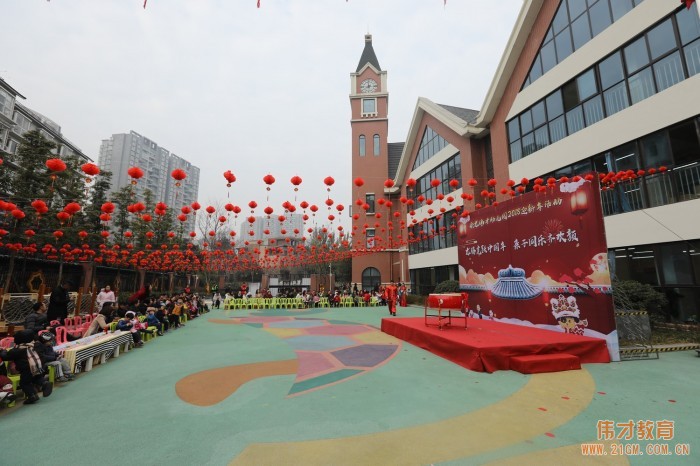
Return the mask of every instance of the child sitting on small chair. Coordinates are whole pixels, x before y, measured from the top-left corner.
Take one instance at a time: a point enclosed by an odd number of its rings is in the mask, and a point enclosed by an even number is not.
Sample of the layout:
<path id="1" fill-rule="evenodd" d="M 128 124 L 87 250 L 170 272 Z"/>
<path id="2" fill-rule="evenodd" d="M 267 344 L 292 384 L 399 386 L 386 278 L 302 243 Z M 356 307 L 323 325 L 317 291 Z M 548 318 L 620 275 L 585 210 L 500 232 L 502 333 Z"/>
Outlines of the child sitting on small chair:
<path id="1" fill-rule="evenodd" d="M 55 342 L 53 335 L 49 332 L 43 332 L 38 338 L 35 349 L 39 355 L 44 366 L 48 367 L 53 365 L 55 368 L 57 377 L 56 382 L 65 382 L 73 380 L 74 376 L 71 372 L 69 363 L 66 359 L 62 358 L 54 351 L 53 346 Z"/>
<path id="2" fill-rule="evenodd" d="M 117 329 L 123 331 L 130 331 L 136 347 L 138 348 L 143 346 L 143 342 L 139 331 L 141 324 L 135 316 L 135 313 L 132 311 L 128 311 L 124 318 L 120 319 L 117 324 Z"/>

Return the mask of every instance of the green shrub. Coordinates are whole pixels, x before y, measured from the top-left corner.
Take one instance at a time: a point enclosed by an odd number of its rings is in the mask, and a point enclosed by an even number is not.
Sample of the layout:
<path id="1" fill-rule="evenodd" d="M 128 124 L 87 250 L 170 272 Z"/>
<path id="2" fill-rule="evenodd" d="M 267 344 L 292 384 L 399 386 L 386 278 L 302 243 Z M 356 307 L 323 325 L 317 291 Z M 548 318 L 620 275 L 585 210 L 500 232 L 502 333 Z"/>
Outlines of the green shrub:
<path id="1" fill-rule="evenodd" d="M 455 280 L 447 280 L 438 284 L 435 288 L 434 293 L 454 293 L 459 292 L 459 282 Z"/>
<path id="2" fill-rule="evenodd" d="M 425 301 L 426 297 L 418 295 L 411 294 L 407 294 L 407 304 L 421 305 L 422 307 L 425 303 Z"/>
<path id="3" fill-rule="evenodd" d="M 613 296 L 615 309 L 626 311 L 644 310 L 649 313 L 651 320 L 660 320 L 671 321 L 671 316 L 669 306 L 669 302 L 666 295 L 654 289 L 651 285 L 645 284 L 632 280 L 615 280 L 613 283 Z"/>

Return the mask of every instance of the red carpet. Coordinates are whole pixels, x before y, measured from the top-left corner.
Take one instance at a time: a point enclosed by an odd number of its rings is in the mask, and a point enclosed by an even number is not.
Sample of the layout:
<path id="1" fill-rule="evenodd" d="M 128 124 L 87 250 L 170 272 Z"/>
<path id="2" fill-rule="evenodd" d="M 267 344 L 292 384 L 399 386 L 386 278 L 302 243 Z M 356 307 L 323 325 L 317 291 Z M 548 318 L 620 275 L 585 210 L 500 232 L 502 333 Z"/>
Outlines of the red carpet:
<path id="1" fill-rule="evenodd" d="M 491 372 L 511 369 L 510 357 L 551 354 L 565 354 L 577 356 L 581 363 L 604 363 L 611 362 L 605 340 L 562 333 L 537 328 L 503 323 L 488 320 L 468 319 L 468 330 L 456 326 L 442 330 L 434 326 L 426 327 L 422 316 L 418 318 L 388 318 L 382 319 L 381 331 L 413 344 L 471 370 L 483 372 Z"/>

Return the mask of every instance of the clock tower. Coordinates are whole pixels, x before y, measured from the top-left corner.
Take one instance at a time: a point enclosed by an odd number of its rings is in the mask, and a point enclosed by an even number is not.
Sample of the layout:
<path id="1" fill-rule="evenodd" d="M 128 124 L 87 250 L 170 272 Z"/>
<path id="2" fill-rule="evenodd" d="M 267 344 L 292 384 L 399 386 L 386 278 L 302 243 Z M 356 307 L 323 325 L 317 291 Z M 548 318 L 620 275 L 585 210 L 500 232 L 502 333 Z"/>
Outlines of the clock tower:
<path id="1" fill-rule="evenodd" d="M 367 254 L 359 254 L 352 258 L 352 282 L 360 289 L 370 289 L 399 279 L 392 269 L 392 252 L 382 250 L 390 247 L 388 239 L 393 232 L 388 227 L 387 220 L 391 220 L 391 212 L 386 207 L 384 191 L 384 184 L 389 176 L 387 135 L 388 137 L 388 106 L 387 73 L 381 69 L 372 44 L 372 34 L 366 34 L 364 48 L 356 71 L 350 75 L 351 132 L 352 136 L 352 179 L 363 178 L 364 184 L 359 187 L 352 183 L 353 215 L 353 246 L 354 250 L 371 249 L 375 251 Z M 360 199 L 363 205 L 357 205 Z"/>

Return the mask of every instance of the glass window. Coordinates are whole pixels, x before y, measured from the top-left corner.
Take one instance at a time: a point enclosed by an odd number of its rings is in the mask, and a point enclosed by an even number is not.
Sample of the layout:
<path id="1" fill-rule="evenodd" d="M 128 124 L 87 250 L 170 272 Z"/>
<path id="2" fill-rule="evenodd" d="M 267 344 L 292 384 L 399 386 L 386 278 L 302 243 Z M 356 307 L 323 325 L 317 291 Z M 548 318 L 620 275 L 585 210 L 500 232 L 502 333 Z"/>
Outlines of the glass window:
<path id="1" fill-rule="evenodd" d="M 549 123 L 549 126 L 551 138 L 551 143 L 553 143 L 564 138 L 566 135 L 566 128 L 564 120 L 564 116 L 562 115 Z"/>
<path id="2" fill-rule="evenodd" d="M 640 246 L 636 248 L 629 248 L 631 263 L 630 278 L 646 284 L 657 285 L 659 284 L 656 268 L 655 252 L 652 246 Z"/>
<path id="3" fill-rule="evenodd" d="M 576 79 L 578 90 L 579 99 L 582 101 L 593 95 L 597 93 L 597 88 L 595 76 L 594 69 L 591 69 L 581 75 Z"/>
<path id="4" fill-rule="evenodd" d="M 651 69 L 648 68 L 629 78 L 629 87 L 632 103 L 635 104 L 643 100 L 652 95 L 656 92 Z"/>
<path id="5" fill-rule="evenodd" d="M 589 126 L 603 119 L 604 117 L 601 97 L 602 96 L 598 95 L 583 104 L 586 122 L 586 126 Z"/>
<path id="6" fill-rule="evenodd" d="M 557 91 L 550 95 L 546 99 L 546 104 L 547 114 L 550 119 L 557 117 L 563 113 L 563 104 L 561 95 L 561 91 Z"/>
<path id="7" fill-rule="evenodd" d="M 528 77 L 528 79 L 535 80 L 542 76 L 543 72 L 542 71 L 541 57 L 539 52 L 534 61 Z"/>
<path id="8" fill-rule="evenodd" d="M 624 76 L 621 57 L 619 52 L 617 52 L 612 55 L 601 62 L 598 67 L 599 69 L 602 88 L 606 89 L 622 80 Z"/>
<path id="9" fill-rule="evenodd" d="M 614 274 L 614 277 L 620 280 L 631 280 L 630 265 L 629 267 L 630 258 L 629 256 L 631 252 L 624 248 L 620 249 L 616 249 L 613 251 L 614 257 L 614 268 L 611 272 L 611 275 Z"/>
<path id="10" fill-rule="evenodd" d="M 377 134 L 376 133 L 373 137 L 374 144 L 374 156 L 379 156 L 380 154 L 380 136 Z"/>
<path id="11" fill-rule="evenodd" d="M 669 130 L 669 138 L 674 160 L 676 166 L 680 166 L 687 165 L 694 162 L 700 162 L 700 146 L 694 122 L 688 122 Z"/>
<path id="12" fill-rule="evenodd" d="M 614 165 L 610 171 L 624 171 L 632 169 L 635 170 L 639 167 L 637 156 L 636 145 L 633 141 L 633 143 L 629 143 L 614 149 L 610 153 L 612 161 Z"/>
<path id="13" fill-rule="evenodd" d="M 531 111 L 532 115 L 533 125 L 535 128 L 543 125 L 546 121 L 545 108 L 544 101 L 540 101 L 532 107 Z"/>
<path id="14" fill-rule="evenodd" d="M 534 137 L 533 133 L 530 133 L 524 136 L 523 136 L 522 140 L 523 156 L 531 155 L 536 150 L 535 148 Z"/>
<path id="15" fill-rule="evenodd" d="M 364 135 L 360 135 L 359 138 L 359 155 L 361 156 L 365 156 L 366 154 L 366 139 Z"/>
<path id="16" fill-rule="evenodd" d="M 627 87 L 625 82 L 620 82 L 620 83 L 612 87 L 604 92 L 604 98 L 606 110 L 608 116 L 612 115 L 628 107 L 629 103 L 627 92 Z"/>
<path id="17" fill-rule="evenodd" d="M 510 161 L 512 162 L 516 162 L 521 159 L 523 158 L 523 152 L 521 148 L 520 147 L 520 140 L 516 141 L 510 145 Z"/>
<path id="18" fill-rule="evenodd" d="M 612 8 L 613 20 L 616 21 L 630 11 L 633 7 L 631 0 L 611 0 L 610 4 Z"/>
<path id="19" fill-rule="evenodd" d="M 684 53 L 688 69 L 689 76 L 693 76 L 699 72 L 700 72 L 700 41 L 696 41 L 684 47 Z"/>
<path id="20" fill-rule="evenodd" d="M 543 46 L 540 52 L 541 59 L 542 63 L 542 74 L 546 73 L 554 67 L 557 63 L 556 52 L 555 53 L 554 41 L 552 40 Z M 532 78 L 533 82 L 536 78 Z"/>
<path id="21" fill-rule="evenodd" d="M 607 156 L 609 153 L 601 154 L 595 156 L 591 159 L 592 165 L 593 170 L 600 173 L 607 173 L 612 171 L 607 162 Z"/>
<path id="22" fill-rule="evenodd" d="M 369 207 L 366 212 L 367 214 L 375 213 L 375 195 L 373 194 L 366 194 L 366 196 L 365 203 L 369 205 Z"/>
<path id="23" fill-rule="evenodd" d="M 645 137 L 640 140 L 644 162 L 644 166 L 651 167 L 658 167 L 664 165 L 670 165 L 673 163 L 669 146 L 666 132 L 662 131 Z"/>
<path id="24" fill-rule="evenodd" d="M 628 75 L 643 67 L 649 63 L 649 57 L 645 39 L 644 37 L 641 37 L 631 44 L 624 48 L 624 52 Z"/>
<path id="25" fill-rule="evenodd" d="M 659 92 L 685 79 L 679 51 L 678 51 L 654 64 L 653 67 Z"/>
<path id="26" fill-rule="evenodd" d="M 693 249 L 688 243 L 667 243 L 660 245 L 660 257 L 663 274 L 664 283 L 671 285 L 688 285 L 694 283 L 694 279 L 689 250 Z"/>
<path id="27" fill-rule="evenodd" d="M 577 18 L 580 14 L 584 12 L 586 8 L 586 2 L 579 0 L 567 0 L 570 18 L 573 20 Z"/>
<path id="28" fill-rule="evenodd" d="M 700 284 L 700 241 L 693 241 L 689 246 L 689 251 L 695 274 L 695 283 Z"/>
<path id="29" fill-rule="evenodd" d="M 583 160 L 573 165 L 573 170 L 572 170 L 574 175 L 584 175 L 590 172 L 591 170 L 591 165 L 590 160 Z"/>
<path id="30" fill-rule="evenodd" d="M 524 133 L 530 132 L 533 128 L 532 119 L 531 114 L 529 109 L 521 114 L 520 119 L 521 130 L 523 134 Z"/>
<path id="31" fill-rule="evenodd" d="M 571 28 L 572 33 L 573 37 L 574 47 L 577 50 L 585 44 L 591 39 L 591 34 L 588 16 L 587 14 L 582 15 L 572 23 Z M 577 1 L 578 4 L 583 4 L 583 2 Z"/>
<path id="32" fill-rule="evenodd" d="M 557 36 L 555 38 L 555 43 L 556 45 L 558 62 L 562 61 L 570 55 L 573 51 L 569 27 L 567 27 Z"/>
<path id="33" fill-rule="evenodd" d="M 549 145 L 548 129 L 546 125 L 539 128 L 534 132 L 536 149 L 537 150 L 541 149 Z"/>
<path id="34" fill-rule="evenodd" d="M 697 7 L 694 3 L 690 10 L 683 9 L 676 14 L 676 18 L 682 44 L 685 45 L 699 37 L 700 37 L 700 18 L 697 13 Z"/>
<path id="35" fill-rule="evenodd" d="M 566 115 L 567 125 L 569 134 L 572 134 L 584 128 L 584 123 L 583 112 L 581 106 L 579 106 L 570 111 Z"/>
<path id="36" fill-rule="evenodd" d="M 669 18 L 647 33 L 652 60 L 657 58 L 676 48 L 676 40 L 671 18 Z"/>
<path id="37" fill-rule="evenodd" d="M 518 118 L 514 118 L 514 119 L 510 121 L 507 123 L 509 138 L 510 141 L 514 141 L 520 137 L 520 133 L 519 129 Z"/>
<path id="38" fill-rule="evenodd" d="M 561 31 L 568 25 L 569 21 L 567 14 L 567 7 L 565 2 L 561 2 L 560 6 L 553 20 L 552 25 L 553 30 L 554 34 L 558 34 Z"/>
<path id="39" fill-rule="evenodd" d="M 580 102 L 578 94 L 578 88 L 575 80 L 563 85 L 562 89 L 564 108 L 567 111 L 577 106 Z"/>
<path id="40" fill-rule="evenodd" d="M 589 13 L 593 35 L 593 37 L 597 35 L 611 24 L 612 22 L 608 1 L 604 0 L 603 1 L 599 1 L 589 8 Z"/>
<path id="41" fill-rule="evenodd" d="M 365 114 L 376 113 L 376 100 L 374 99 L 363 99 L 362 102 L 363 108 L 361 112 Z"/>

